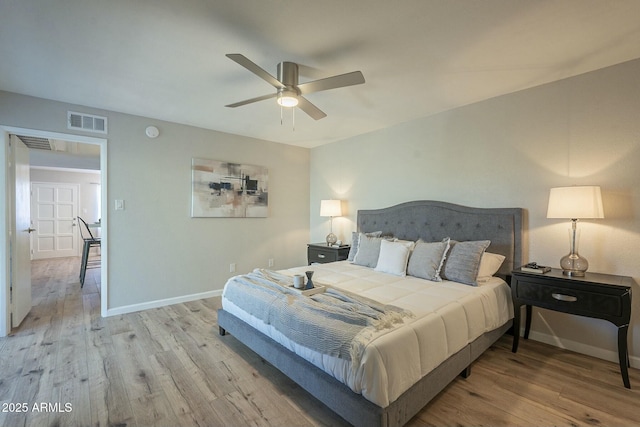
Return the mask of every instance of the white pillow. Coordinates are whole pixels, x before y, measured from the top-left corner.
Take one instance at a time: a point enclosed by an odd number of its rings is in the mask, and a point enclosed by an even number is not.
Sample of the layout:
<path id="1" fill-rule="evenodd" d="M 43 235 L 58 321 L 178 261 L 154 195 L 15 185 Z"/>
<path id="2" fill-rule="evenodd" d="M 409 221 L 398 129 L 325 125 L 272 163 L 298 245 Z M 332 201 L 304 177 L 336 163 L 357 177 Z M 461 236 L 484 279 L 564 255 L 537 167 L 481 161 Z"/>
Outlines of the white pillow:
<path id="1" fill-rule="evenodd" d="M 414 246 L 414 242 L 401 240 L 393 241 L 381 240 L 379 257 L 376 266 L 374 270 L 399 276 L 405 276 L 409 255 Z"/>
<path id="2" fill-rule="evenodd" d="M 484 252 L 481 258 L 477 277 L 479 281 L 486 281 L 496 273 L 500 268 L 505 258 L 505 256 L 499 254 Z"/>

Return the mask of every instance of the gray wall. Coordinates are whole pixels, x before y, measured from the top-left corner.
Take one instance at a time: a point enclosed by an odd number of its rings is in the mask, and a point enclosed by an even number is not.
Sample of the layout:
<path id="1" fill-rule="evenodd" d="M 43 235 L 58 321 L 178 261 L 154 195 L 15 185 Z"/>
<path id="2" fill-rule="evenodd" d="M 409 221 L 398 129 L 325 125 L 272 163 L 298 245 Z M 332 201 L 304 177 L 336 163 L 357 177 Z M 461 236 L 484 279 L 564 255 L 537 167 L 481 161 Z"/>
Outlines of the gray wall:
<path id="1" fill-rule="evenodd" d="M 66 110 L 107 116 L 109 120 L 107 151 L 108 171 L 108 205 L 103 208 L 108 221 L 108 308 L 112 309 L 222 289 L 229 276 L 229 263 L 236 263 L 238 273 L 247 272 L 256 267 L 266 267 L 269 259 L 274 259 L 276 268 L 285 268 L 306 263 L 306 245 L 309 235 L 309 150 L 295 147 L 172 123 L 8 93 L 0 91 L 0 125 L 65 133 L 79 133 L 66 128 Z M 269 217 L 248 219 L 207 219 L 190 217 L 191 161 L 193 157 L 223 160 L 265 166 L 269 169 Z M 145 137 L 145 127 L 156 125 L 162 133 L 155 140 Z M 125 211 L 114 211 L 114 199 L 124 199 Z"/>
<path id="2" fill-rule="evenodd" d="M 358 209 L 376 208 L 416 199 L 432 199 L 479 207 L 524 207 L 528 213 L 528 259 L 547 265 L 558 266 L 560 258 L 569 251 L 568 233 L 569 221 L 545 218 L 550 187 L 585 184 L 601 185 L 603 192 L 605 219 L 579 222 L 582 233 L 579 252 L 588 259 L 592 271 L 631 276 L 640 282 L 640 119 L 640 61 L 633 61 L 584 75 L 478 103 L 346 140 L 311 149 L 311 238 L 320 242 L 329 230 L 328 219 L 319 217 L 319 200 L 326 198 L 346 199 L 348 215 L 334 220 L 334 232 L 344 240 L 350 240 Z M 532 337 L 540 340 L 617 361 L 616 327 L 606 322 L 534 309 Z M 630 343 L 635 366 L 640 365 L 640 291 L 636 285 Z"/>

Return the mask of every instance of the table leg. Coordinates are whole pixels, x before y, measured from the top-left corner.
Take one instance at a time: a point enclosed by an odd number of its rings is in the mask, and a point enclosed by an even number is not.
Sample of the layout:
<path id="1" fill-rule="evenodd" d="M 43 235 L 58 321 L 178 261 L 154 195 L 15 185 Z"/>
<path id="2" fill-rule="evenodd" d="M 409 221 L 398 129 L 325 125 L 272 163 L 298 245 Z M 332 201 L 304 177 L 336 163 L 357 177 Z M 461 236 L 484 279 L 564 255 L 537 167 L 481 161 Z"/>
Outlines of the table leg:
<path id="1" fill-rule="evenodd" d="M 514 306 L 513 332 L 513 337 L 512 352 L 516 354 L 518 348 L 520 333 L 521 306 L 517 305 L 519 306 Z"/>
<path id="2" fill-rule="evenodd" d="M 531 328 L 532 312 L 532 306 L 530 305 L 526 305 L 526 310 L 525 327 L 524 338 L 527 339 L 529 338 L 530 328 Z"/>
<path id="3" fill-rule="evenodd" d="M 625 387 L 630 389 L 630 382 L 628 372 L 628 367 L 630 363 L 627 344 L 627 339 L 628 325 L 618 327 L 618 351 L 620 368 L 623 381 Z"/>

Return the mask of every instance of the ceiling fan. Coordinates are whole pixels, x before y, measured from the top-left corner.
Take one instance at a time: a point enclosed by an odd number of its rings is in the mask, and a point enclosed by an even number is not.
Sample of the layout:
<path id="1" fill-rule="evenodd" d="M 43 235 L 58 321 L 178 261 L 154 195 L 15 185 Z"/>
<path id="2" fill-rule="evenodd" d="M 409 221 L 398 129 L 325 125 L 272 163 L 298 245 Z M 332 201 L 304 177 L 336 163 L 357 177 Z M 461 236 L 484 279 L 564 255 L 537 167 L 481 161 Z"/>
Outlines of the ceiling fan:
<path id="1" fill-rule="evenodd" d="M 291 62 L 282 62 L 277 65 L 277 78 L 273 76 L 241 54 L 226 54 L 227 57 L 244 67 L 276 88 L 276 92 L 227 105 L 225 106 L 233 108 L 272 98 L 276 98 L 278 104 L 284 107 L 298 107 L 315 120 L 323 119 L 327 115 L 303 96 L 311 93 L 365 83 L 363 73 L 357 71 L 299 84 L 298 80 L 299 70 L 298 64 Z"/>

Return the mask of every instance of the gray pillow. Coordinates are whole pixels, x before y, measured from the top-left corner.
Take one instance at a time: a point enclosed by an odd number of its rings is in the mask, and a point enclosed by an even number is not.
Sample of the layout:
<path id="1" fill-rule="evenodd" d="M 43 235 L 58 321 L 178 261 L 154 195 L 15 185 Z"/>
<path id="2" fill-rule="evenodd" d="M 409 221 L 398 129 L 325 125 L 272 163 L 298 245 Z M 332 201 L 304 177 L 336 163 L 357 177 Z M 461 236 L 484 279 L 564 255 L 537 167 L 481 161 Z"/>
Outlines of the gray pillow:
<path id="1" fill-rule="evenodd" d="M 408 275 L 434 281 L 441 281 L 440 272 L 445 258 L 450 245 L 450 239 L 446 238 L 439 242 L 428 242 L 418 241 L 415 246 L 408 263 L 407 272 Z"/>
<path id="2" fill-rule="evenodd" d="M 353 262 L 358 250 L 359 244 L 359 232 L 352 232 L 351 246 L 350 249 L 347 260 Z M 363 233 L 366 235 L 372 237 L 379 237 L 382 235 L 382 231 L 374 231 L 376 232 Z"/>
<path id="3" fill-rule="evenodd" d="M 358 245 L 358 249 L 353 262 L 354 264 L 372 268 L 376 267 L 379 256 L 382 237 L 372 237 L 362 233 L 360 233 L 358 237 L 359 240 Z"/>
<path id="4" fill-rule="evenodd" d="M 480 241 L 469 241 L 461 242 L 451 241 L 451 248 L 443 267 L 441 276 L 445 279 L 473 286 L 477 286 L 477 279 L 478 271 L 482 255 L 486 249 L 490 244 L 490 240 L 484 240 Z"/>

